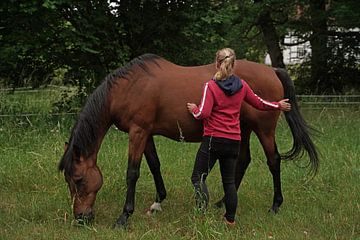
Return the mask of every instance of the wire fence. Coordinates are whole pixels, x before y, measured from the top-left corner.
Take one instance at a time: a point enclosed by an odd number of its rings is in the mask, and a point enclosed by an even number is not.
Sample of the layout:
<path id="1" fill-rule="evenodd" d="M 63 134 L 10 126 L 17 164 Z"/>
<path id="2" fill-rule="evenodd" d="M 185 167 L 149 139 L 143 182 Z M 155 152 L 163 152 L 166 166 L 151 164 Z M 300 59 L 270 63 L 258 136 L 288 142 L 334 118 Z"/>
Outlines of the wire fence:
<path id="1" fill-rule="evenodd" d="M 360 108 L 360 95 L 297 95 L 297 99 L 299 103 L 300 106 L 304 108 L 328 108 L 332 109 L 345 108 Z"/>
<path id="2" fill-rule="evenodd" d="M 25 88 L 17 89 L 0 89 L 0 118 L 19 117 L 46 116 L 59 116 L 74 115 L 78 114 L 79 109 L 74 109 L 70 111 L 60 111 L 56 109 L 55 105 L 64 98 L 63 91 L 73 91 L 74 88 L 61 87 L 57 86 L 48 86 L 47 88 L 34 90 L 34 89 Z M 300 108 L 307 109 L 339 109 L 343 108 L 360 109 L 360 95 L 297 95 L 297 98 Z"/>
<path id="3" fill-rule="evenodd" d="M 76 93 L 76 88 L 71 87 L 55 86 L 51 85 L 44 88 L 39 89 L 23 88 L 18 88 L 14 89 L 10 88 L 6 89 L 0 89 L 0 118 L 15 117 L 47 116 L 55 116 L 76 115 L 78 111 L 73 110 L 69 111 L 59 111 L 59 109 L 55 106 L 63 101 L 66 96 L 64 93 L 70 94 L 71 92 Z"/>

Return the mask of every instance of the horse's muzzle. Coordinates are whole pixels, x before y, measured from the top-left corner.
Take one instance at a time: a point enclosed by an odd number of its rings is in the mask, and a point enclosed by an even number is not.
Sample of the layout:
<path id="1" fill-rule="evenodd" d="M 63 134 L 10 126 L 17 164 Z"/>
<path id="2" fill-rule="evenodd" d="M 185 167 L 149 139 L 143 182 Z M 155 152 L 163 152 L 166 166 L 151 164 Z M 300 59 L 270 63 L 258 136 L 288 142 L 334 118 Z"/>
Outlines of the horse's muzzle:
<path id="1" fill-rule="evenodd" d="M 84 225 L 88 225 L 92 224 L 95 218 L 95 215 L 93 211 L 91 211 L 87 213 L 83 213 L 77 214 L 75 215 L 75 219 L 77 223 L 77 224 Z"/>

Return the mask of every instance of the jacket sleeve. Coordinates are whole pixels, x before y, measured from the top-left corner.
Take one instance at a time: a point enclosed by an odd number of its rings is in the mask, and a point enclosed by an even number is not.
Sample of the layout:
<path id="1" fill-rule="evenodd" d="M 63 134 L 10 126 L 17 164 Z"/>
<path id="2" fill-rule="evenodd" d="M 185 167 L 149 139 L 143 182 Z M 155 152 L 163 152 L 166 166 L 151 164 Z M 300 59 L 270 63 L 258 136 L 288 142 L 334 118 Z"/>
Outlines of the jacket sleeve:
<path id="1" fill-rule="evenodd" d="M 255 108 L 259 110 L 265 111 L 268 110 L 276 110 L 280 108 L 279 103 L 277 102 L 271 102 L 264 100 L 255 94 L 248 84 L 244 81 L 242 81 L 245 93 L 245 97 L 244 100 L 249 104 Z"/>
<path id="2" fill-rule="evenodd" d="M 209 117 L 211 113 L 214 102 L 214 98 L 213 94 L 208 85 L 210 84 L 207 82 L 204 87 L 202 97 L 200 104 L 200 105 L 193 109 L 192 113 L 195 118 L 198 119 L 203 119 Z"/>

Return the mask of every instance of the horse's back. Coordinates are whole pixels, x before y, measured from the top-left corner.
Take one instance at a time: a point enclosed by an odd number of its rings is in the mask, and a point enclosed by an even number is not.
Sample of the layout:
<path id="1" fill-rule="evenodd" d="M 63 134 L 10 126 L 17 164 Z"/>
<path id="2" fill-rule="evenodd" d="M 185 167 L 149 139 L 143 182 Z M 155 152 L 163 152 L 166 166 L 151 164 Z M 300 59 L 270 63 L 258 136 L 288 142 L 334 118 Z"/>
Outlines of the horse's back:
<path id="1" fill-rule="evenodd" d="M 283 96 L 283 89 L 282 85 L 275 72 L 273 68 L 265 65 L 245 60 L 238 60 L 236 63 L 235 74 L 246 81 L 250 86 L 256 94 L 267 100 L 272 101 L 279 101 Z"/>

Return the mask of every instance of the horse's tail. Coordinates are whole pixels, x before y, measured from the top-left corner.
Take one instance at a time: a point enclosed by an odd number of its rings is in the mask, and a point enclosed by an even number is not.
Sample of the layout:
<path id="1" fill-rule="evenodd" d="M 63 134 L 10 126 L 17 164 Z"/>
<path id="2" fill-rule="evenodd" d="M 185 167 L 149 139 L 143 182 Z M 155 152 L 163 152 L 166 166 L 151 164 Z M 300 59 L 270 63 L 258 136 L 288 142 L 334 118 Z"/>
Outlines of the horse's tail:
<path id="1" fill-rule="evenodd" d="M 286 160 L 291 160 L 303 155 L 305 150 L 308 154 L 309 158 L 309 165 L 311 166 L 311 170 L 315 175 L 319 166 L 319 160 L 317 150 L 311 138 L 310 139 L 310 134 L 316 130 L 307 124 L 300 112 L 296 99 L 294 83 L 293 82 L 285 69 L 280 68 L 276 68 L 275 71 L 283 86 L 284 90 L 284 98 L 288 98 L 291 104 L 292 109 L 288 112 L 284 112 L 286 120 L 291 130 L 293 138 L 293 145 L 291 149 L 286 153 L 282 155 L 282 158 Z"/>

